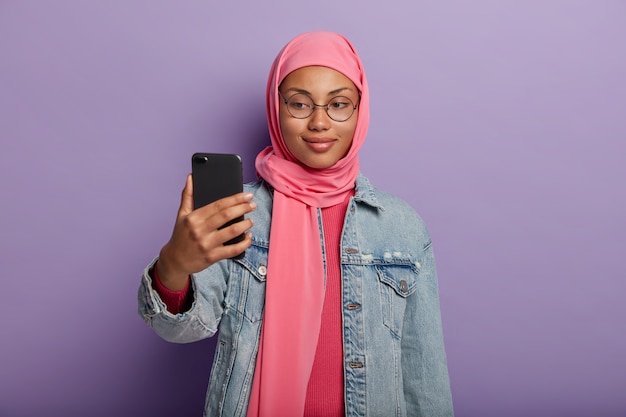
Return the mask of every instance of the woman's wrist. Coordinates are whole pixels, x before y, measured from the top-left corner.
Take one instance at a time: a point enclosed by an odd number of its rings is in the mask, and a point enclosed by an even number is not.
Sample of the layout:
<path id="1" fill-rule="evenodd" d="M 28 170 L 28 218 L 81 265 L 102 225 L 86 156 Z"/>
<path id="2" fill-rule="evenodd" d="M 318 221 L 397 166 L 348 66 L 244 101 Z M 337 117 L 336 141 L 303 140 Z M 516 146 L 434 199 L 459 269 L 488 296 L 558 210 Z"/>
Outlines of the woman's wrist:
<path id="1" fill-rule="evenodd" d="M 174 266 L 169 256 L 168 249 L 168 245 L 165 245 L 161 251 L 157 262 L 155 266 L 156 274 L 161 284 L 165 287 L 172 291 L 181 291 L 187 287 L 189 278 L 189 274 L 186 272 L 178 270 Z"/>

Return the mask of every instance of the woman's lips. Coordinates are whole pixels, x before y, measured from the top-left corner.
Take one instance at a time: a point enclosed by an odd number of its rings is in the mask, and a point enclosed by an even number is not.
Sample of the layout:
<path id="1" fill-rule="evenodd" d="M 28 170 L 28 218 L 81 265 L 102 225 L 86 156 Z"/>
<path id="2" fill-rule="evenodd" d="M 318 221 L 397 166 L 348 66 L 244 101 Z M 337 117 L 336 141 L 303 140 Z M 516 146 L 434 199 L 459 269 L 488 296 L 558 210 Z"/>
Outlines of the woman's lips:
<path id="1" fill-rule="evenodd" d="M 309 148 L 316 152 L 320 153 L 324 152 L 328 150 L 335 144 L 336 140 L 332 138 L 303 138 L 304 142 L 309 146 Z"/>

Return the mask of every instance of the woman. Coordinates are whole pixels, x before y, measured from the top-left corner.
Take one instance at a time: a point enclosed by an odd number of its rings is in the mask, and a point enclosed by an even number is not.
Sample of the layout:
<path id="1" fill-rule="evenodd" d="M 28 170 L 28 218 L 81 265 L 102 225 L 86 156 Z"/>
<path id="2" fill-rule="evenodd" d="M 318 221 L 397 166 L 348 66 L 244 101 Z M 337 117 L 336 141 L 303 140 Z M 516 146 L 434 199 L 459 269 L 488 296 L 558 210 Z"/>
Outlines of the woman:
<path id="1" fill-rule="evenodd" d="M 347 38 L 332 32 L 308 32 L 293 39 L 278 53 L 269 75 L 266 101 L 271 144 L 257 156 L 256 166 L 260 181 L 245 186 L 244 192 L 192 211 L 192 181 L 188 176 L 172 237 L 155 261 L 146 268 L 139 292 L 139 311 L 145 321 L 164 339 L 185 344 L 220 333 L 204 409 L 207 416 L 449 416 L 453 414 L 441 326 L 436 274 L 430 238 L 423 222 L 407 204 L 374 188 L 359 171 L 358 153 L 365 139 L 369 120 L 369 92 L 361 61 Z M 218 231 L 221 224 L 245 214 L 245 220 Z M 246 231 L 246 239 L 228 247 L 222 244 Z M 244 251 L 243 259 L 229 259 Z"/>

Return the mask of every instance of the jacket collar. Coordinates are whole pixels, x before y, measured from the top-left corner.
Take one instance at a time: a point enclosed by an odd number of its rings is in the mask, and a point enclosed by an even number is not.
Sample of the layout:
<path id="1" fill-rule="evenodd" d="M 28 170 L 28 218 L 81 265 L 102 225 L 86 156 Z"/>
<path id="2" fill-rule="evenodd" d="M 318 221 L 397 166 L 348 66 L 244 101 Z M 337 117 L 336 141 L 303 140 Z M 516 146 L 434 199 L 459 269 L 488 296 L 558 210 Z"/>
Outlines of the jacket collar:
<path id="1" fill-rule="evenodd" d="M 379 203 L 377 196 L 375 188 L 373 187 L 368 179 L 360 173 L 359 173 L 356 179 L 355 193 L 354 200 L 368 205 L 372 207 L 377 208 L 383 211 L 385 210 L 383 206 Z"/>

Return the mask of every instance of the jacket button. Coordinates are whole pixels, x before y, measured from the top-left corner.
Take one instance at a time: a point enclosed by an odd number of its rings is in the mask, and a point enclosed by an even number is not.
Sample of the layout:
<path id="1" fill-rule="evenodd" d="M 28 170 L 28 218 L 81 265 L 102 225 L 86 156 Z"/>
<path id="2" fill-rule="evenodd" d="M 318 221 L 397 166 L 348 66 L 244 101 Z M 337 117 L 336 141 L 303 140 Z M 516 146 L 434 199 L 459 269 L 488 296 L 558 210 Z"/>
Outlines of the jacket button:
<path id="1" fill-rule="evenodd" d="M 408 286 L 405 280 L 401 280 L 400 283 L 401 290 L 404 292 L 407 292 L 408 290 Z"/>
<path id="2" fill-rule="evenodd" d="M 261 276 L 265 276 L 267 273 L 267 269 L 265 265 L 261 264 L 258 268 L 257 271 Z"/>
<path id="3" fill-rule="evenodd" d="M 349 254 L 354 254 L 358 253 L 358 250 L 354 248 L 347 248 L 346 247 L 345 252 Z"/>

